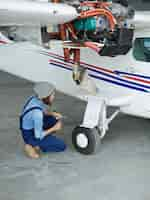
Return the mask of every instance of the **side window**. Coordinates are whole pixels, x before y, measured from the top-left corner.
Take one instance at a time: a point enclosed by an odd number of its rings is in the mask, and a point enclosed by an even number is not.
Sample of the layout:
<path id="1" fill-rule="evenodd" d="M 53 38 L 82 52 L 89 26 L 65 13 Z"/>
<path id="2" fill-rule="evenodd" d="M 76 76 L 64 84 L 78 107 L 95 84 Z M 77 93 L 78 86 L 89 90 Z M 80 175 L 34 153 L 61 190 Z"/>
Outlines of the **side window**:
<path id="1" fill-rule="evenodd" d="M 133 51 L 133 55 L 134 57 L 137 61 L 150 62 L 150 38 L 136 38 L 135 43 L 134 41 Z"/>

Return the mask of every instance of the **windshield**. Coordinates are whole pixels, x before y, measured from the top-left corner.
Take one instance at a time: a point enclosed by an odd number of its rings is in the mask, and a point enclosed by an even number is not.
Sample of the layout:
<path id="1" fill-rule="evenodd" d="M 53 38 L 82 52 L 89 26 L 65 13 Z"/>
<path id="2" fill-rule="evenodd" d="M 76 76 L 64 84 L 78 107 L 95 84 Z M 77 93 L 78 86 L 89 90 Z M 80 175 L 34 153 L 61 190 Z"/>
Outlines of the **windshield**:
<path id="1" fill-rule="evenodd" d="M 149 52 L 150 50 L 150 38 L 144 38 L 144 46 Z"/>
<path id="2" fill-rule="evenodd" d="M 150 62 L 150 38 L 137 38 L 134 43 L 133 52 L 133 54 L 135 58 L 137 61 Z"/>

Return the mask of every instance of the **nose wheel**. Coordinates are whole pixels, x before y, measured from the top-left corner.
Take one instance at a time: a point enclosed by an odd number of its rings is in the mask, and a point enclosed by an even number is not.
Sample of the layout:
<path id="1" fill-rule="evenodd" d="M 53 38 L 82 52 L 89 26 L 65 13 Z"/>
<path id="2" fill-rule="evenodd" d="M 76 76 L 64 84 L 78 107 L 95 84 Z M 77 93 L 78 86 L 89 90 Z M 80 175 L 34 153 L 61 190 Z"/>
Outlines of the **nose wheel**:
<path id="1" fill-rule="evenodd" d="M 75 128 L 72 133 L 72 142 L 74 146 L 77 151 L 83 154 L 87 154 L 86 155 L 95 153 L 99 149 L 101 142 L 100 134 L 99 133 L 97 129 L 96 128 L 92 129 L 78 126 L 78 127 Z"/>
<path id="2" fill-rule="evenodd" d="M 84 115 L 83 121 L 81 125 L 76 127 L 73 131 L 72 134 L 72 142 L 76 150 L 82 154 L 86 154 L 87 155 L 95 153 L 100 149 L 101 140 L 103 139 L 106 134 L 107 130 L 108 132 L 109 125 L 113 119 L 117 116 L 120 111 L 120 107 L 118 108 L 108 117 L 107 110 L 106 100 L 98 97 L 96 96 L 88 96 L 87 99 L 87 104 Z"/>

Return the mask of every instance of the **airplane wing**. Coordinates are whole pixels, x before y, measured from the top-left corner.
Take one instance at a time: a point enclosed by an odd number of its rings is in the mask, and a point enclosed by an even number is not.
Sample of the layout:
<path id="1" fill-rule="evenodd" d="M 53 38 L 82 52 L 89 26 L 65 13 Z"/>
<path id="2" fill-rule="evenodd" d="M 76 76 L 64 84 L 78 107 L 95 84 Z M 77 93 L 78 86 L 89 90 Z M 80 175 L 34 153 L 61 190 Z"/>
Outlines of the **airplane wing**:
<path id="1" fill-rule="evenodd" d="M 38 2 L 28 1 L 22 0 L 24 1 L 11 0 L 7 0 L 5 1 L 0 1 L 0 26 L 23 26 L 43 26 L 51 24 L 61 24 L 72 20 L 76 18 L 77 18 L 78 14 L 75 8 L 66 4 L 60 3 Z"/>

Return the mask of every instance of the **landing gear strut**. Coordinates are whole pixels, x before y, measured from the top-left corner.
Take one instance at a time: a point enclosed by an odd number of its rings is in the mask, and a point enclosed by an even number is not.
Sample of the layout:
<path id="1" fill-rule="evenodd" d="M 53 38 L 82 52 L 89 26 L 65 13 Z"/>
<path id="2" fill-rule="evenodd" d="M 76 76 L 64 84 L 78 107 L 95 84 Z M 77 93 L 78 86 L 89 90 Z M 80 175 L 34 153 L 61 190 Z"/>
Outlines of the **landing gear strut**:
<path id="1" fill-rule="evenodd" d="M 83 154 L 92 154 L 98 151 L 100 147 L 101 141 L 104 137 L 106 134 L 107 129 L 108 131 L 108 126 L 111 121 L 116 117 L 120 110 L 118 108 L 108 119 L 107 116 L 107 108 L 105 100 L 97 97 L 91 96 L 88 97 L 88 102 L 86 108 L 84 116 L 83 123 L 79 126 L 74 129 L 72 133 L 72 142 L 74 146 L 77 151 Z"/>

